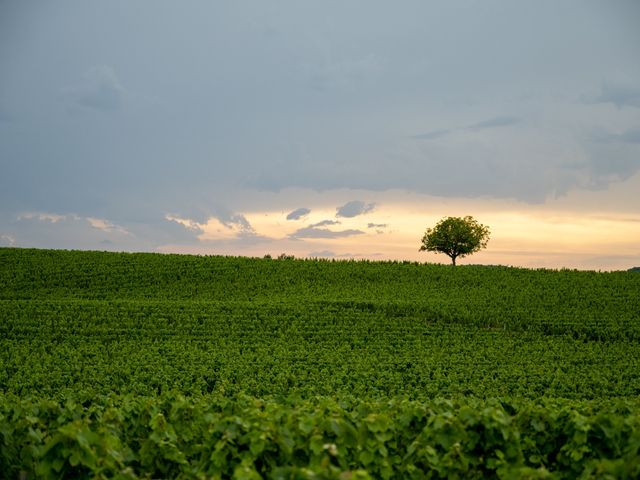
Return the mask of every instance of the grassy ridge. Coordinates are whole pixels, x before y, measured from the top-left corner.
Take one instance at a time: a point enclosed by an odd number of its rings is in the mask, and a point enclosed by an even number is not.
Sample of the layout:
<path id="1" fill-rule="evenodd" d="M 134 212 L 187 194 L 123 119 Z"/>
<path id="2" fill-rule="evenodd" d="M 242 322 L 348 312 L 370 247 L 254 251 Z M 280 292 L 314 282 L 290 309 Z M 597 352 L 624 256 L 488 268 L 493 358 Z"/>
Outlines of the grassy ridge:
<path id="1" fill-rule="evenodd" d="M 424 265 L 410 262 L 344 262 L 11 249 L 0 249 L 0 461 L 20 474 L 92 476 L 212 478 L 309 478 L 486 477 L 573 478 L 579 470 L 597 478 L 607 472 L 615 477 L 635 476 L 640 435 L 637 413 L 640 390 L 640 275 L 628 272 L 594 272 L 534 270 L 501 267 Z M 368 417 L 353 417 L 353 409 L 386 418 L 390 433 L 381 433 L 373 444 L 367 443 Z M 441 408 L 442 397 L 456 401 L 440 411 L 444 425 L 426 415 L 410 427 L 403 422 L 408 410 Z M 209 415 L 229 404 L 238 406 L 215 442 Z M 235 421 L 244 433 L 224 447 L 219 442 Z M 299 409 L 312 417 L 309 431 L 287 413 Z M 332 428 L 332 418 L 347 420 L 360 437 Z M 108 465 L 98 462 L 100 450 L 116 452 Z M 146 418 L 142 412 L 147 406 L 163 417 Z M 191 411 L 190 421 L 175 415 L 174 409 Z M 479 437 L 498 428 L 490 445 Z M 218 449 L 226 457 L 223 463 L 212 461 Z M 290 443 L 282 438 L 292 428 L 297 432 Z M 263 428 L 270 432 L 265 438 L 251 436 Z M 521 413 L 540 409 L 533 420 Z"/>
<path id="2" fill-rule="evenodd" d="M 157 393 L 163 391 L 235 393 L 287 395 L 293 391 L 305 395 L 353 393 L 366 396 L 405 395 L 416 398 L 453 395 L 590 398 L 640 395 L 640 277 L 631 273 L 530 270 L 499 267 L 458 267 L 389 262 L 339 262 L 169 255 L 0 249 L 0 332 L 2 337 L 0 390 L 15 393 L 36 392 L 48 395 L 91 388 L 101 393 Z"/>

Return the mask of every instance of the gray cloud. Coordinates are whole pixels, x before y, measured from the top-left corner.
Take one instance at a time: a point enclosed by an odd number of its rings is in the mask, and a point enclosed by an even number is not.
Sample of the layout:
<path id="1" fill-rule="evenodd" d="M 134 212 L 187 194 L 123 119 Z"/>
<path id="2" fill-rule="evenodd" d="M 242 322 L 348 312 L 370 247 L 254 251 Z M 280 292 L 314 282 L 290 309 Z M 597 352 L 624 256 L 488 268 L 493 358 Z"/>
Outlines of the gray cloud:
<path id="1" fill-rule="evenodd" d="M 309 227 L 319 227 L 332 225 L 336 225 L 341 223 L 340 221 L 332 220 L 324 220 L 313 224 L 309 225 Z"/>
<path id="2" fill-rule="evenodd" d="M 326 58 L 318 62 L 312 63 L 307 63 L 304 68 L 308 77 L 309 86 L 313 89 L 319 91 L 325 91 L 333 89 L 346 88 L 352 88 L 380 72 L 382 68 L 381 61 L 375 54 L 370 53 L 359 57 L 339 59 Z"/>
<path id="3" fill-rule="evenodd" d="M 511 116 L 499 116 L 497 117 L 491 118 L 465 127 L 465 129 L 470 130 L 480 130 L 490 128 L 504 127 L 513 125 L 519 122 L 521 120 L 517 117 Z"/>
<path id="4" fill-rule="evenodd" d="M 302 207 L 295 210 L 289 213 L 286 218 L 288 220 L 298 220 L 304 217 L 309 214 L 311 210 L 307 208 Z"/>
<path id="5" fill-rule="evenodd" d="M 246 235 L 251 236 L 256 234 L 252 226 L 242 214 L 232 214 L 228 216 L 217 216 L 218 219 L 226 226 L 230 228 L 236 227 L 240 229 L 242 235 Z"/>
<path id="6" fill-rule="evenodd" d="M 629 143 L 640 144 L 640 129 L 635 129 L 637 130 L 628 130 L 619 135 L 620 140 L 626 143 Z"/>
<path id="7" fill-rule="evenodd" d="M 616 142 L 632 144 L 640 144 L 640 129 L 627 130 L 619 134 L 609 132 L 603 129 L 596 129 L 590 136 L 592 141 L 604 143 L 611 143 Z"/>
<path id="8" fill-rule="evenodd" d="M 367 228 L 376 228 L 380 229 L 385 228 L 389 225 L 385 224 L 380 224 L 372 223 L 368 223 L 367 226 Z"/>
<path id="9" fill-rule="evenodd" d="M 82 82 L 75 86 L 63 89 L 62 93 L 63 97 L 76 105 L 86 108 L 104 111 L 109 111 L 118 109 L 122 103 L 126 93 L 114 71 L 110 66 L 100 65 L 89 69 L 84 73 Z"/>
<path id="10" fill-rule="evenodd" d="M 425 140 L 430 140 L 440 138 L 445 136 L 455 131 L 457 129 L 443 129 L 441 130 L 436 130 L 421 134 L 411 136 L 410 138 Z"/>
<path id="11" fill-rule="evenodd" d="M 127 249 L 150 248 L 152 244 L 139 238 L 124 228 L 103 219 L 81 217 L 75 214 L 27 213 L 17 217 L 14 221 L 10 222 L 12 229 L 12 237 L 16 246 L 25 247 L 58 248 L 91 249 L 103 249 L 106 245 L 105 240 L 110 240 L 109 249 Z"/>
<path id="12" fill-rule="evenodd" d="M 350 229 L 335 231 L 327 229 L 310 226 L 308 227 L 302 228 L 291 234 L 289 237 L 293 239 L 303 239 L 307 238 L 320 239 L 335 239 L 348 237 L 356 235 L 364 234 L 365 232 L 355 229 Z"/>
<path id="13" fill-rule="evenodd" d="M 374 203 L 370 203 L 366 204 L 364 201 L 351 201 L 336 209 L 336 216 L 339 217 L 351 218 L 360 215 L 365 214 L 374 210 L 376 205 Z"/>
<path id="14" fill-rule="evenodd" d="M 640 108 L 640 87 L 631 85 L 613 84 L 606 82 L 601 86 L 601 92 L 594 100 L 595 103 L 610 103 L 619 108 L 627 106 Z"/>
<path id="15" fill-rule="evenodd" d="M 637 172 L 637 108 L 613 109 L 596 103 L 638 108 L 640 102 L 638 2 L 623 2 L 615 7 L 598 1 L 532 2 L 523 7 L 496 1 L 434 4 L 411 0 L 405 9 L 383 2 L 329 0 L 303 6 L 297 1 L 204 2 L 188 10 L 174 3 L 140 0 L 140 8 L 108 2 L 99 8 L 93 3 L 62 0 L 41 6 L 37 13 L 25 2 L 0 2 L 0 51 L 2 110 L 13 117 L 0 125 L 0 215 L 5 219 L 26 211 L 76 212 L 77 216 L 108 219 L 132 232 L 143 245 L 194 241 L 194 232 L 164 218 L 167 212 L 202 223 L 213 215 L 251 235 L 252 227 L 231 212 L 262 208 L 287 209 L 276 197 L 297 189 L 354 191 L 349 198 L 366 198 L 366 191 L 399 190 L 451 197 L 488 197 L 538 202 L 573 189 L 604 188 Z M 600 125 L 614 125 L 619 136 L 600 142 L 582 133 Z M 272 201 L 248 206 L 246 191 L 273 191 Z M 614 72 L 624 80 L 598 85 L 603 72 Z M 575 92 L 595 92 L 588 102 L 575 102 Z M 1 220 L 0 231 L 13 233 L 12 220 Z M 24 226 L 15 233 L 18 243 L 28 237 Z M 408 139 L 407 133 L 423 131 L 426 124 L 432 130 Z M 544 25 L 545 42 L 539 42 L 539 26 Z M 292 200 L 306 205 L 306 196 Z M 118 114 L 89 115 L 92 111 Z M 167 36 L 167 24 L 176 28 Z"/>
<path id="16" fill-rule="evenodd" d="M 436 130 L 421 134 L 409 136 L 412 138 L 422 140 L 431 140 L 438 139 L 457 132 L 468 131 L 478 131 L 486 129 L 512 126 L 520 122 L 522 120 L 518 117 L 512 116 L 498 116 L 462 127 Z"/>
<path id="17" fill-rule="evenodd" d="M 0 105 L 0 123 L 7 123 L 11 121 L 12 120 L 12 116 L 5 110 L 3 108 L 1 104 Z"/>

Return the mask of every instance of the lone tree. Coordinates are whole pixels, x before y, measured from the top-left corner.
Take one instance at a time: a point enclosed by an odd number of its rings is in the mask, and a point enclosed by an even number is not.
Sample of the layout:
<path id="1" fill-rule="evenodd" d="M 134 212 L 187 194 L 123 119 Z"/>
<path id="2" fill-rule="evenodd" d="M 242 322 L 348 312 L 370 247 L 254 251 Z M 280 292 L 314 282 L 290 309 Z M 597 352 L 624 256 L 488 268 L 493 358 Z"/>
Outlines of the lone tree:
<path id="1" fill-rule="evenodd" d="M 441 220 L 432 228 L 427 228 L 422 240 L 420 251 L 432 251 L 438 253 L 444 253 L 451 258 L 453 266 L 456 266 L 456 257 L 464 257 L 485 248 L 489 239 L 489 228 L 479 223 L 472 216 L 467 216 L 463 218 L 457 217 L 448 217 Z"/>

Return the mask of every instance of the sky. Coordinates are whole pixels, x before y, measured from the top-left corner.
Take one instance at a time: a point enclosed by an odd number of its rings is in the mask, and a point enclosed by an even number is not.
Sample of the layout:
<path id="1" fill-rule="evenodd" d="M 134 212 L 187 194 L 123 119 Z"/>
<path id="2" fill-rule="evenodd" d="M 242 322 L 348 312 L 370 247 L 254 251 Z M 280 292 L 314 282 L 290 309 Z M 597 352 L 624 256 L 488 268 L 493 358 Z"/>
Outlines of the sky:
<path id="1" fill-rule="evenodd" d="M 487 249 L 457 262 L 552 268 L 616 270 L 640 265 L 640 2 L 633 0 L 447 1 L 309 0 L 134 1 L 59 0 L 55 2 L 0 1 L 0 246 L 263 256 L 285 253 L 299 257 L 397 259 L 449 263 L 447 256 L 418 251 L 423 232 L 444 217 L 471 215 L 492 230 Z"/>

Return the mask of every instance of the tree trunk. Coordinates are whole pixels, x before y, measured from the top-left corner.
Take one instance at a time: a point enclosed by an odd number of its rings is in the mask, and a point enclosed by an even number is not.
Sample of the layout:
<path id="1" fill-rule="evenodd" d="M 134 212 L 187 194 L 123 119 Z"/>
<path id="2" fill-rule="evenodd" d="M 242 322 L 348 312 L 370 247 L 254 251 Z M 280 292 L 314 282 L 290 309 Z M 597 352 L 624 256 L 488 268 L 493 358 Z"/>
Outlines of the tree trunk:
<path id="1" fill-rule="evenodd" d="M 455 268 L 456 264 L 456 256 L 453 256 L 451 257 L 452 261 L 452 266 L 454 266 Z"/>

